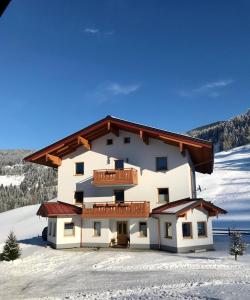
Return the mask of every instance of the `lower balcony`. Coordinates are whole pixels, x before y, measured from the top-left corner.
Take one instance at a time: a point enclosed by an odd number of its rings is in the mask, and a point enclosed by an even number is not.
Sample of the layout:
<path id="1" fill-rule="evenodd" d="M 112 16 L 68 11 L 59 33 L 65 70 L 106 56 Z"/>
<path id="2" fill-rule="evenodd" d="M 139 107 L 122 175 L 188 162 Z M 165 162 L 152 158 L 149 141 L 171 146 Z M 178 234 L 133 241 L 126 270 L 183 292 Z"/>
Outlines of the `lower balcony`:
<path id="1" fill-rule="evenodd" d="M 145 201 L 146 202 L 132 202 L 116 203 L 112 202 L 102 203 L 86 203 L 83 208 L 82 212 L 82 216 L 86 218 L 145 218 L 149 217 L 150 209 L 150 203 Z"/>
<path id="2" fill-rule="evenodd" d="M 114 169 L 98 170 L 94 170 L 93 177 L 93 184 L 96 186 L 114 186 L 121 185 L 125 186 L 136 185 L 138 184 L 138 181 L 137 170 L 132 168 L 128 168 L 126 169 Z"/>

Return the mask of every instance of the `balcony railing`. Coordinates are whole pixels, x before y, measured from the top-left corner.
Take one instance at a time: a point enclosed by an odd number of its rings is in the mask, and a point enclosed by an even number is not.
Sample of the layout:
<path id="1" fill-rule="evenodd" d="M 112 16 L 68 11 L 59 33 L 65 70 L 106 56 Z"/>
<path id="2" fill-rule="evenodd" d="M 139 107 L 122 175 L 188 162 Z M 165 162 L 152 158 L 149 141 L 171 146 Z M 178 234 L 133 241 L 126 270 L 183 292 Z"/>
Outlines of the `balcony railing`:
<path id="1" fill-rule="evenodd" d="M 82 216 L 86 218 L 145 218 L 149 217 L 150 209 L 150 203 L 145 201 L 146 202 L 136 202 L 114 203 L 86 203 L 83 208 L 82 212 Z"/>
<path id="2" fill-rule="evenodd" d="M 119 170 L 114 169 L 98 170 L 94 170 L 93 177 L 93 184 L 97 186 L 101 186 L 120 185 L 137 185 L 138 181 L 137 170 L 132 168 L 127 168 L 125 169 L 117 169 Z"/>

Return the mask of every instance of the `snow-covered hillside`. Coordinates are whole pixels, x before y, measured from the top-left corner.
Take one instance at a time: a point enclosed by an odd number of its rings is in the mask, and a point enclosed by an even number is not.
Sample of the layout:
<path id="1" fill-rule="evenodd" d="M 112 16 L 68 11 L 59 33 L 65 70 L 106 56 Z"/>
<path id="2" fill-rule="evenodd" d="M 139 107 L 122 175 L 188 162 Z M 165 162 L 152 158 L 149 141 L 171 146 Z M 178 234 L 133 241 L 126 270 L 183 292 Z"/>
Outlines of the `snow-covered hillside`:
<path id="1" fill-rule="evenodd" d="M 16 186 L 20 185 L 22 181 L 23 181 L 25 176 L 23 175 L 0 175 L 0 185 L 7 186 L 13 185 L 11 186 Z"/>
<path id="2" fill-rule="evenodd" d="M 229 221 L 236 226 L 238 226 L 240 222 L 245 225 L 241 226 L 250 228 L 250 145 L 247 145 L 235 148 L 228 151 L 219 152 L 215 156 L 214 172 L 210 175 L 205 175 L 197 173 L 197 187 L 201 186 L 201 192 L 197 191 L 197 196 L 213 202 L 218 205 L 227 210 L 228 214 L 224 216 L 220 216 L 219 220 L 225 221 Z"/>

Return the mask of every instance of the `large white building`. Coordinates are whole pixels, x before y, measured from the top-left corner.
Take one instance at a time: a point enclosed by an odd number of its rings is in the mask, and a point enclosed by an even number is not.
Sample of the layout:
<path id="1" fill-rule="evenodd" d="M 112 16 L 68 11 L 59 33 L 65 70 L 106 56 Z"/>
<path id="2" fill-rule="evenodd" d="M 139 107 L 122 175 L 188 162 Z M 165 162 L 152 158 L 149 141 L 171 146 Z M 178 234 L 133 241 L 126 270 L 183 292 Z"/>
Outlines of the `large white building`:
<path id="1" fill-rule="evenodd" d="M 213 170 L 213 145 L 209 142 L 174 133 L 169 132 L 107 116 L 107 117 L 25 158 L 28 161 L 53 167 L 58 169 L 58 202 L 44 202 L 39 209 L 37 214 L 48 218 L 48 243 L 56 248 L 87 247 L 121 247 L 162 249 L 174 252 L 184 252 L 200 249 L 213 249 L 212 222 L 212 217 L 227 212 L 205 200 L 196 198 L 195 171 L 210 174 Z"/>

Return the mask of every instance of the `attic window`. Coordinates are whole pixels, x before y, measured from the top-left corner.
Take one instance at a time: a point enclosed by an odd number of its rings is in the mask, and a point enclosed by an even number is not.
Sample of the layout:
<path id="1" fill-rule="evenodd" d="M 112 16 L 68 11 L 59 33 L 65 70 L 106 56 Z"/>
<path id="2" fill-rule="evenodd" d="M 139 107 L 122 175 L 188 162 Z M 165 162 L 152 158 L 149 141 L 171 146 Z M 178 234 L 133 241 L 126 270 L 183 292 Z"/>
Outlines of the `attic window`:
<path id="1" fill-rule="evenodd" d="M 124 137 L 124 144 L 126 144 L 130 143 L 130 137 Z"/>
<path id="2" fill-rule="evenodd" d="M 108 145 L 112 145 L 113 143 L 113 139 L 107 139 L 106 144 Z"/>

